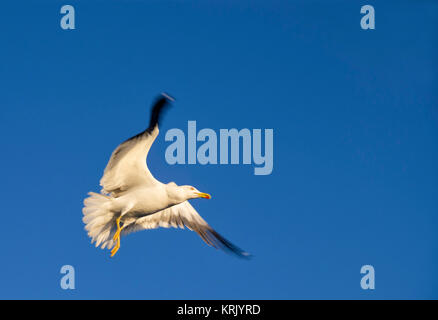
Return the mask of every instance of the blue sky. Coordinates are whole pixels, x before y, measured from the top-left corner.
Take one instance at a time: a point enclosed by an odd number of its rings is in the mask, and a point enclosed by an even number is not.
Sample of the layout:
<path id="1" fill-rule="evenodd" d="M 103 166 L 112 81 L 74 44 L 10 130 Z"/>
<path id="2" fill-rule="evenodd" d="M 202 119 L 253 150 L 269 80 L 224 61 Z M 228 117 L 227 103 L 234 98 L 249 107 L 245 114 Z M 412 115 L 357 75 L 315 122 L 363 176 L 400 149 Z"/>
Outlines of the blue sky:
<path id="1" fill-rule="evenodd" d="M 74 1 L 3 1 L 0 10 L 0 106 L 2 225 L 1 231 L 0 298 L 89 299 L 373 299 L 438 298 L 438 124 L 438 3 L 434 1 L 137 1 Z M 204 218 L 221 234 L 256 256 L 248 262 L 207 247 L 194 232 L 165 229 L 140 232 L 123 238 L 121 249 L 113 260 L 107 251 L 93 248 L 82 226 L 82 201 L 88 191 L 99 191 L 99 180 L 110 154 L 118 143 L 144 129 L 148 122 L 150 104 L 156 94 L 165 90 L 178 100 L 165 116 L 160 134 L 148 157 L 149 168 L 160 181 L 192 185 L 213 195 L 213 200 L 196 200 L 192 202 Z M 164 156 L 167 145 L 163 134 L 172 127 L 187 131 L 187 120 L 196 120 L 198 128 L 250 128 L 274 128 L 274 170 L 270 176 L 255 176 L 251 165 L 167 165 Z M 367 263 L 375 266 L 376 290 L 366 292 L 360 288 L 360 268 Z M 76 30 L 62 30 L 59 25 L 61 5 L 73 4 L 76 11 Z M 376 11 L 376 30 L 360 29 L 360 7 L 372 3 Z M 60 289 L 60 268 L 68 263 L 76 269 L 76 290 Z"/>

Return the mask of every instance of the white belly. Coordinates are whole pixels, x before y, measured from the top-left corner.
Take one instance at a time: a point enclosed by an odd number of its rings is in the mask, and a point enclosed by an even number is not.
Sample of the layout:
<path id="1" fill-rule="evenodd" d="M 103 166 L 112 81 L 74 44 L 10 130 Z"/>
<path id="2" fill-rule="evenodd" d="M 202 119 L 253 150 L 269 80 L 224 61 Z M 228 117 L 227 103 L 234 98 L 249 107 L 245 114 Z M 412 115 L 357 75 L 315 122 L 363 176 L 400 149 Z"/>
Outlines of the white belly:
<path id="1" fill-rule="evenodd" d="M 124 217 L 136 218 L 154 213 L 163 210 L 171 205 L 164 185 L 156 185 L 156 186 L 144 188 L 137 188 L 114 200 L 115 209 L 123 214 Z"/>

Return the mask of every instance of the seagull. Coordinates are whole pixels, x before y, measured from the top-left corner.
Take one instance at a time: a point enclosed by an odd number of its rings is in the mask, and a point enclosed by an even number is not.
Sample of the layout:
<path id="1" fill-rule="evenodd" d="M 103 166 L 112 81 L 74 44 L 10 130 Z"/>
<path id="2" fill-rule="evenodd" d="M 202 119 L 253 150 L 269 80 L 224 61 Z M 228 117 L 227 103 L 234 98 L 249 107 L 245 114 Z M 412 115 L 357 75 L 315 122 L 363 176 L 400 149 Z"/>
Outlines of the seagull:
<path id="1" fill-rule="evenodd" d="M 162 93 L 153 104 L 148 128 L 120 144 L 113 152 L 101 178 L 100 183 L 102 188 L 101 193 L 89 192 L 89 196 L 84 200 L 83 219 L 85 229 L 95 246 L 111 250 L 111 258 L 119 251 L 121 236 L 137 231 L 162 227 L 167 228 L 171 227 L 184 229 L 184 227 L 196 232 L 207 245 L 235 254 L 240 257 L 248 258 L 250 255 L 227 240 L 219 234 L 201 217 L 188 200 L 199 198 L 211 199 L 210 195 L 188 185 L 178 185 L 174 182 L 165 184 L 157 180 L 148 169 L 146 160 L 149 151 L 159 132 L 159 124 L 164 110 L 168 108 L 174 99 L 166 93 Z"/>

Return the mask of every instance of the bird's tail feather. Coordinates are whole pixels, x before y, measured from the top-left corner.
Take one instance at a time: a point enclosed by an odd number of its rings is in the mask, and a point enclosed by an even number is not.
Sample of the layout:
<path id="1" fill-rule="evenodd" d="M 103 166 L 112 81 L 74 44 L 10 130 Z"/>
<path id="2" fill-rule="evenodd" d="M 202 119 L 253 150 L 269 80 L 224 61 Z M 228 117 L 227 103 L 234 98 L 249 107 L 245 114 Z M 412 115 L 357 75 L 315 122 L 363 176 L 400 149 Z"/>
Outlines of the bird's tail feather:
<path id="1" fill-rule="evenodd" d="M 83 217 L 82 221 L 86 224 L 85 229 L 88 233 L 88 236 L 92 238 L 91 243 L 96 242 L 95 246 L 98 247 L 100 244 L 102 249 L 106 248 L 111 249 L 115 244 L 112 238 L 115 232 L 115 215 L 110 209 L 110 203 L 112 198 L 108 196 L 92 192 L 88 192 L 89 197 L 84 200 Z"/>

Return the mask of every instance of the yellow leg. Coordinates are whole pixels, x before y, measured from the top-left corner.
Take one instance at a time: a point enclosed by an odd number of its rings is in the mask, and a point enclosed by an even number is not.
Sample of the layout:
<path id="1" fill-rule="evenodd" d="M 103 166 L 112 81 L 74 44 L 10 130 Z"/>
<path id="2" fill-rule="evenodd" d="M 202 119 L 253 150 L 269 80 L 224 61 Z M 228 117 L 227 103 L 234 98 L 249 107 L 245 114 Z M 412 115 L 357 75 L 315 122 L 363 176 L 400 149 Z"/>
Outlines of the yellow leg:
<path id="1" fill-rule="evenodd" d="M 116 219 L 117 230 L 116 231 L 113 237 L 113 241 L 115 241 L 119 238 L 121 230 L 122 230 L 120 226 L 121 215 L 120 217 Z"/>
<path id="2" fill-rule="evenodd" d="M 114 247 L 111 252 L 111 257 L 112 257 L 116 254 L 120 247 L 120 238 L 118 238 L 116 245 Z"/>
<path id="3" fill-rule="evenodd" d="M 116 254 L 120 247 L 120 237 L 121 231 L 122 231 L 124 226 L 122 227 L 120 227 L 120 225 L 121 215 L 120 217 L 116 219 L 117 228 L 116 232 L 113 237 L 113 241 L 117 241 L 116 245 L 114 247 L 111 252 L 111 257 L 112 257 Z"/>

